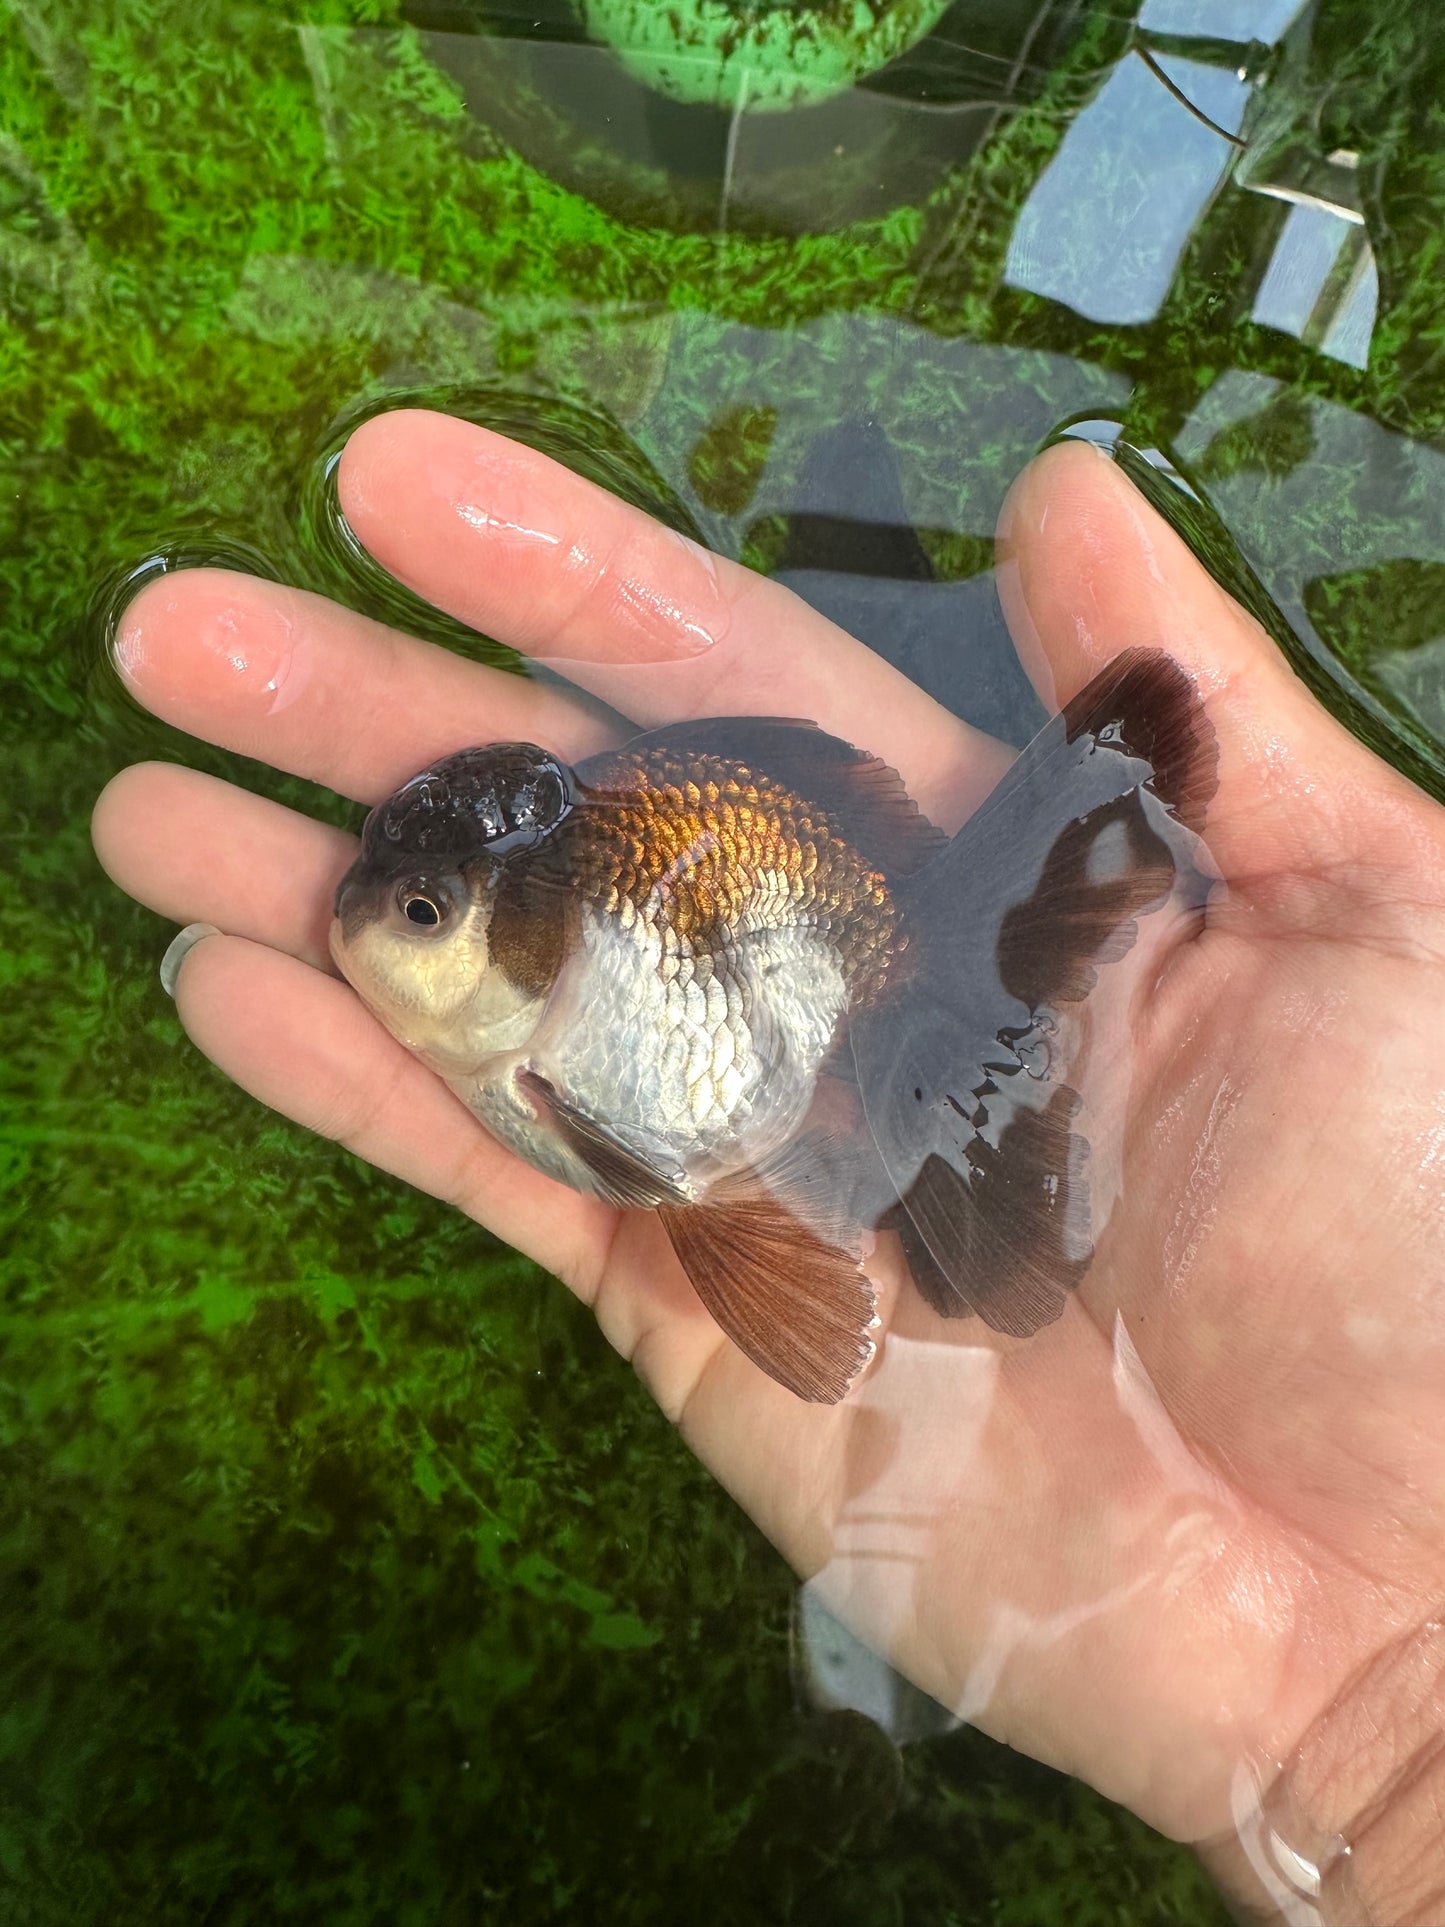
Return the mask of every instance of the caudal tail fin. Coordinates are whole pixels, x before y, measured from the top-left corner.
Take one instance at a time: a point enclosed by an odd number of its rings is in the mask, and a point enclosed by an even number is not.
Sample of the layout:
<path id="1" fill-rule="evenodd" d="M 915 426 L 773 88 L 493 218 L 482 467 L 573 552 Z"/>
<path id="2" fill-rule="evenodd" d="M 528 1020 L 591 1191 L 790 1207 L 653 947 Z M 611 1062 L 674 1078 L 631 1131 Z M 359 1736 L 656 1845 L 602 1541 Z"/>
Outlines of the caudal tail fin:
<path id="1" fill-rule="evenodd" d="M 1100 1162 L 1081 1072 L 1085 1043 L 1094 1063 L 1113 1046 L 1093 1022 L 1101 973 L 1136 950 L 1143 920 L 1168 906 L 1197 914 L 1209 890 L 1199 836 L 1216 782 L 1215 736 L 1190 677 L 1167 653 L 1137 648 L 1123 652 L 1044 728 L 950 845 L 902 887 L 911 945 L 906 988 L 890 1003 L 854 1022 L 853 1051 L 866 1115 L 898 1202 L 885 1219 L 899 1231 L 916 1283 L 929 1302 L 946 1317 L 976 1313 L 996 1330 L 1023 1336 L 1056 1318 L 1090 1262 L 1096 1227 L 1089 1174 Z"/>

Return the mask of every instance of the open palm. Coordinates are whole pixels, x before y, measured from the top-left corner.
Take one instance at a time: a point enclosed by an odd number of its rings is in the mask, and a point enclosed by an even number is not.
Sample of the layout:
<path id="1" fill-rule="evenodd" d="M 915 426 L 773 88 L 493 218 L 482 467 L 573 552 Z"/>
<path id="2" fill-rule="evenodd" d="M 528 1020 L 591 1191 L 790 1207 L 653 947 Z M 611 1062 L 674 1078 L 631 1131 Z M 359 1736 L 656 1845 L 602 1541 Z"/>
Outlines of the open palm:
<path id="1" fill-rule="evenodd" d="M 1196 679 L 1220 745 L 1208 846 L 1229 884 L 1154 986 L 1137 1035 L 1121 1198 L 1084 1285 L 1056 1324 L 1022 1343 L 935 1317 L 884 1263 L 882 1361 L 840 1407 L 804 1406 L 727 1344 L 688 1286 L 656 1221 L 570 1193 L 509 1157 L 329 972 L 326 922 L 351 839 L 195 772 L 152 764 L 116 778 L 96 811 L 96 845 L 115 879 L 163 914 L 224 929 L 186 958 L 177 998 L 188 1032 L 228 1073 L 266 1102 L 460 1207 L 542 1262 L 581 1295 L 707 1464 L 840 1614 L 924 1687 L 987 1730 L 1085 1777 L 1165 1830 L 1202 1843 L 1230 1828 L 1233 1800 L 1339 1712 L 1361 1668 L 1418 1638 L 1445 1586 L 1445 816 L 1320 711 L 1262 636 L 1105 459 L 1075 446 L 1046 454 L 1015 487 L 1001 529 L 1004 598 L 1024 664 L 1046 700 L 1061 704 L 1125 646 L 1166 647 Z M 804 715 L 896 764 L 926 812 L 953 828 L 996 780 L 1008 757 L 782 588 L 703 552 L 538 455 L 469 425 L 410 411 L 372 421 L 352 439 L 339 478 L 351 526 L 381 562 L 435 604 L 562 670 L 586 698 L 473 665 L 305 594 L 210 570 L 160 579 L 134 602 L 117 644 L 123 671 L 148 707 L 189 731 L 370 802 L 439 754 L 472 742 L 524 737 L 574 759 L 639 726 L 718 712 Z M 1311 1823 L 1341 1825 L 1360 1787 L 1322 1795 Z"/>

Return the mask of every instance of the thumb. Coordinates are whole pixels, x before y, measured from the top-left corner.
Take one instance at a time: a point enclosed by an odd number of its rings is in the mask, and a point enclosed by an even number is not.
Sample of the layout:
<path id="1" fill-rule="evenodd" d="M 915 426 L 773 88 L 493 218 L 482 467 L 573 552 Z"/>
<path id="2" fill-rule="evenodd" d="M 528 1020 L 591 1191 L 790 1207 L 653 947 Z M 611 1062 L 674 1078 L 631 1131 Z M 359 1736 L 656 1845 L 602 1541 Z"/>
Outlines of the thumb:
<path id="1" fill-rule="evenodd" d="M 1110 458 L 1090 445 L 1074 442 L 1050 448 L 1024 471 L 1004 504 L 998 530 L 1000 597 L 1024 667 L 1045 700 L 1060 707 L 1120 650 L 1137 645 L 1166 649 L 1194 676 L 1219 743 L 1219 789 L 1205 829 L 1209 847 L 1231 885 L 1255 887 L 1256 898 L 1276 884 L 1289 921 L 1305 908 L 1294 886 L 1327 881 L 1357 899 L 1362 890 L 1393 894 L 1406 870 L 1418 895 L 1424 854 L 1436 903 L 1445 903 L 1445 812 L 1358 741 L 1318 703 L 1256 620 L 1236 604 Z M 1317 893 L 1309 908 L 1310 921 L 1319 915 Z"/>

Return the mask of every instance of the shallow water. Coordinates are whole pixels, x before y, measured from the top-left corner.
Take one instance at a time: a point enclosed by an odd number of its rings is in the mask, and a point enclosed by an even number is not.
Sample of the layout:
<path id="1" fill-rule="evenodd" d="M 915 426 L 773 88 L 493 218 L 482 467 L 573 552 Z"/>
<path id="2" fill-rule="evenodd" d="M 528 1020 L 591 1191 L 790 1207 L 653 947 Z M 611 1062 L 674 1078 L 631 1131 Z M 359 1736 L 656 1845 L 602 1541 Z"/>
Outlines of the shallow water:
<path id="1" fill-rule="evenodd" d="M 546 15 L 473 5 L 314 4 L 285 21 L 260 8 L 11 4 L 0 25 L 0 727 L 5 737 L 3 1267 L 4 1867 L 16 1920 L 674 1919 L 706 1857 L 715 1920 L 1071 1919 L 1203 1920 L 1211 1904 L 1190 1862 L 1096 1799 L 964 1731 L 895 1750 L 931 1723 L 896 1680 L 855 1661 L 770 1550 L 694 1465 L 574 1304 L 463 1221 L 258 1111 L 188 1048 L 154 977 L 169 932 L 106 885 L 87 849 L 87 812 L 105 776 L 141 755 L 189 761 L 350 823 L 348 806 L 171 733 L 126 702 L 103 643 L 139 571 L 211 558 L 307 585 L 494 660 L 503 652 L 417 605 L 357 554 L 334 510 L 331 465 L 349 427 L 373 410 L 419 399 L 521 435 L 724 552 L 781 577 L 969 720 L 1019 744 L 1043 717 L 1008 644 L 991 573 L 993 523 L 1012 477 L 1050 436 L 1075 432 L 1114 447 L 1352 726 L 1438 795 L 1445 787 L 1444 553 L 1434 231 L 1443 200 L 1436 102 L 1445 31 L 1393 7 L 1249 0 L 1004 7 L 986 36 L 961 5 L 884 76 L 814 107 L 743 118 L 661 97 Z"/>

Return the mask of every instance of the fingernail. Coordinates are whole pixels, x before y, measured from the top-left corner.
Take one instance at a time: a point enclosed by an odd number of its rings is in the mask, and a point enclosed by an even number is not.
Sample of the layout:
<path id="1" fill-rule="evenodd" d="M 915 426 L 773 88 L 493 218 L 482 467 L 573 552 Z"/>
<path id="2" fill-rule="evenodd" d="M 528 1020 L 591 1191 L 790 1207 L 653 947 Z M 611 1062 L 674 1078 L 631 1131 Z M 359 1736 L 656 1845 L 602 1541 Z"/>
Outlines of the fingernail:
<path id="1" fill-rule="evenodd" d="M 165 952 L 159 968 L 160 981 L 166 993 L 174 999 L 181 969 L 186 957 L 205 938 L 222 934 L 218 927 L 206 922 L 197 922 L 184 927 L 172 941 Z"/>
<path id="2" fill-rule="evenodd" d="M 680 618 L 676 652 L 680 655 L 704 653 L 724 637 L 731 623 L 731 604 L 723 587 L 716 554 L 680 532 L 673 531 L 675 540 L 697 565 L 697 575 L 690 610 Z"/>

